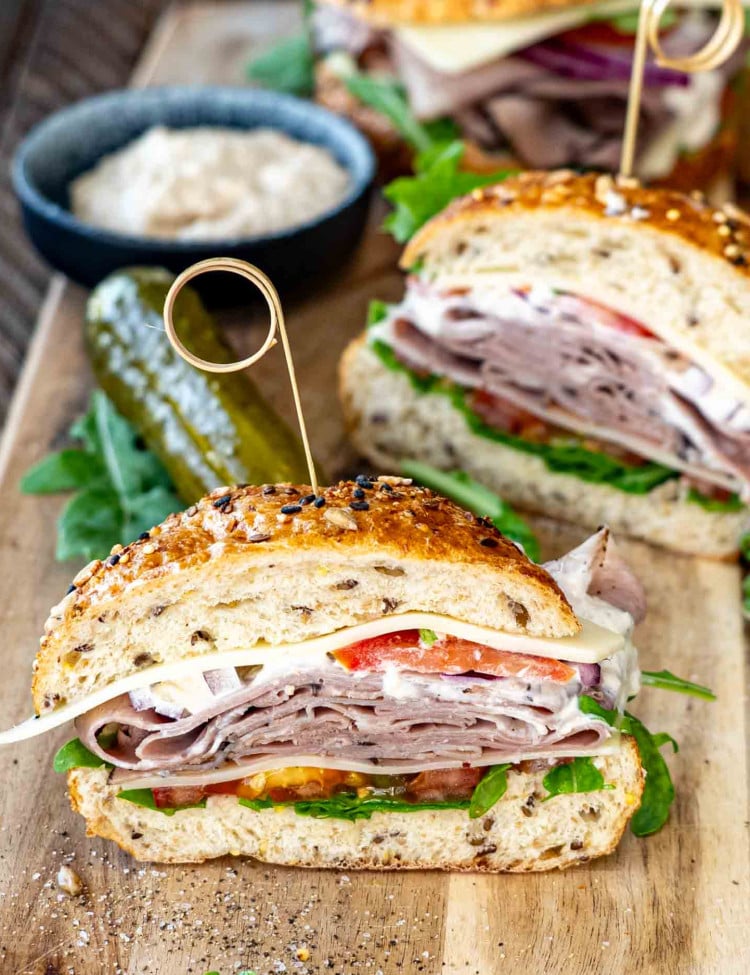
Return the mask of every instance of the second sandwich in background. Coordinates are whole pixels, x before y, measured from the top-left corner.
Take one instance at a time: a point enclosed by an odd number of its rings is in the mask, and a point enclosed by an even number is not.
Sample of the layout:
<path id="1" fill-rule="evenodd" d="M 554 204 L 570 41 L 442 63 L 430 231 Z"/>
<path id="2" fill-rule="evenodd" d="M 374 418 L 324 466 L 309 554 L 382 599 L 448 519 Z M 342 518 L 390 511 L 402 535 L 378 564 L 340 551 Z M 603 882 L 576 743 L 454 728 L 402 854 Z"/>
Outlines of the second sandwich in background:
<path id="1" fill-rule="evenodd" d="M 750 227 L 747 216 L 733 207 L 714 209 L 695 197 L 598 176 L 561 172 L 524 174 L 457 200 L 416 234 L 404 252 L 401 266 L 410 271 L 404 299 L 396 306 L 375 305 L 367 334 L 349 345 L 341 364 L 342 400 L 349 430 L 357 448 L 375 464 L 394 467 L 408 457 L 447 469 L 460 468 L 503 495 L 510 503 L 594 527 L 601 524 L 674 550 L 717 558 L 734 558 L 747 521 L 750 492 Z"/>

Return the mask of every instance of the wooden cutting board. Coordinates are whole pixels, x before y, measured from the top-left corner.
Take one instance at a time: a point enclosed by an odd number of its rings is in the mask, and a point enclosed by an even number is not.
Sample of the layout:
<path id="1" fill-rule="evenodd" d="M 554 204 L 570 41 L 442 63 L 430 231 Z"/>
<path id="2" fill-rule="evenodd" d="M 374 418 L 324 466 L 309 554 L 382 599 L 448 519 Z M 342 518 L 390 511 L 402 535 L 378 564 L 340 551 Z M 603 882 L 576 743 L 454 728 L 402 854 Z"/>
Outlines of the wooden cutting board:
<path id="1" fill-rule="evenodd" d="M 521 972 L 680 975 L 744 975 L 750 971 L 750 898 L 744 646 L 737 568 L 674 556 L 630 542 L 624 550 L 647 587 L 651 612 L 637 634 L 645 668 L 668 668 L 712 686 L 720 696 L 716 705 L 648 689 L 638 698 L 637 711 L 652 729 L 672 732 L 683 747 L 670 761 L 679 797 L 663 833 L 644 841 L 627 835 L 615 856 L 569 872 L 534 876 L 447 876 L 436 873 L 364 874 L 292 870 L 227 859 L 195 868 L 140 865 L 104 842 L 84 838 L 82 821 L 68 810 L 63 781 L 51 772 L 52 757 L 70 729 L 0 751 L 0 972 L 10 975 L 201 974 L 207 971 L 354 975 L 489 975 Z M 0 612 L 4 630 L 0 720 L 5 727 L 28 714 L 30 664 L 48 608 L 63 594 L 76 567 L 53 561 L 54 525 L 62 499 L 22 497 L 16 488 L 23 470 L 57 444 L 87 399 L 91 382 L 79 338 L 85 294 L 59 277 L 51 286 L 0 449 Z M 337 356 L 349 337 L 360 331 L 369 297 L 396 298 L 401 288 L 394 245 L 377 230 L 377 213 L 364 246 L 331 286 L 286 310 L 315 450 L 333 474 L 355 469 L 333 393 Z M 296 4 L 272 2 L 176 8 L 163 19 L 142 61 L 135 83 L 240 81 L 249 52 L 296 25 Z M 291 401 L 278 349 L 253 374 L 280 410 L 292 419 Z M 54 881 L 61 863 L 72 863 L 87 887 L 84 897 L 72 901 L 58 892 Z M 546 556 L 582 540 L 583 532 L 539 523 Z"/>

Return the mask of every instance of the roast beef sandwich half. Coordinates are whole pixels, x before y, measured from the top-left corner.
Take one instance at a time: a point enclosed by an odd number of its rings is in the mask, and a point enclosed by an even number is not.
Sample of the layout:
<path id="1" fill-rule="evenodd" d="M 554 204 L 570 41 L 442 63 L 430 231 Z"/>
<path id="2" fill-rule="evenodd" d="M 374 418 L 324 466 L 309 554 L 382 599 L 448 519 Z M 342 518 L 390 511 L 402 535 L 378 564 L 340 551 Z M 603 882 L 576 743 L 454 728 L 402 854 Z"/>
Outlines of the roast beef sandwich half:
<path id="1" fill-rule="evenodd" d="M 734 558 L 747 523 L 750 492 L 750 222 L 737 207 L 713 208 L 699 196 L 652 188 L 603 175 L 528 172 L 458 200 L 418 231 L 403 251 L 406 293 L 397 305 L 374 304 L 368 331 L 348 348 L 341 363 L 342 402 L 354 444 L 374 463 L 394 470 L 407 457 L 446 469 L 461 468 L 517 506 L 595 527 L 601 524 L 674 550 L 717 558 Z"/>
<path id="2" fill-rule="evenodd" d="M 350 117 L 371 139 L 386 171 L 408 167 L 411 150 L 424 148 L 400 113 L 394 110 L 394 93 L 372 97 L 372 86 L 396 87 L 409 115 L 429 133 L 455 133 L 469 143 L 463 162 L 465 168 L 491 172 L 509 164 L 537 169 L 569 166 L 612 171 L 619 165 L 639 4 L 630 0 L 585 3 L 557 0 L 318 0 L 310 21 L 316 56 L 317 101 Z M 708 73 L 688 74 L 647 61 L 639 124 L 638 176 L 688 188 L 725 183 L 735 164 L 740 113 L 738 80 L 743 70 L 746 49 L 742 49 Z M 663 20 L 662 45 L 670 57 L 685 57 L 704 47 L 716 29 L 717 12 L 703 5 Z"/>
<path id="3" fill-rule="evenodd" d="M 644 775 L 636 723 L 622 711 L 639 686 L 639 667 L 630 632 L 645 608 L 641 590 L 603 529 L 577 550 L 544 568 L 533 563 L 489 523 L 400 477 L 361 478 L 313 493 L 306 486 L 278 485 L 221 489 L 80 573 L 64 600 L 52 610 L 34 669 L 33 696 L 37 716 L 0 736 L 5 745 L 74 722 L 77 736 L 58 751 L 54 767 L 67 773 L 72 806 L 85 817 L 89 833 L 111 839 L 142 860 L 191 863 L 231 853 L 275 863 L 322 867 L 526 871 L 564 867 L 613 851 L 629 818 L 646 833 L 663 824 L 671 797 L 659 791 L 665 776 L 648 777 L 643 805 Z"/>

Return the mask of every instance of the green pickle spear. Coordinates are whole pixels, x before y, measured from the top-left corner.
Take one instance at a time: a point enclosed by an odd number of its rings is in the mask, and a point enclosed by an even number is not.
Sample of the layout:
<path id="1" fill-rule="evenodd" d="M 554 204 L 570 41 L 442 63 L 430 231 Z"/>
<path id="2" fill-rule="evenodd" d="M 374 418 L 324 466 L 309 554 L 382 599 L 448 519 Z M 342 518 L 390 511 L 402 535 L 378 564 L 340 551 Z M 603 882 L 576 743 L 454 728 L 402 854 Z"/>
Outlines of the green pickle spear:
<path id="1" fill-rule="evenodd" d="M 301 441 L 266 402 L 246 373 L 210 374 L 192 367 L 174 351 L 163 330 L 162 308 L 174 276 L 160 268 L 133 268 L 111 274 L 92 291 L 86 310 L 85 341 L 96 378 L 119 412 L 139 430 L 148 448 L 160 458 L 180 496 L 188 505 L 219 486 L 243 483 L 256 484 L 281 482 L 308 483 L 309 477 Z M 227 362 L 237 358 L 221 336 L 196 293 L 186 286 L 177 299 L 174 315 L 177 330 L 187 348 L 208 361 Z"/>

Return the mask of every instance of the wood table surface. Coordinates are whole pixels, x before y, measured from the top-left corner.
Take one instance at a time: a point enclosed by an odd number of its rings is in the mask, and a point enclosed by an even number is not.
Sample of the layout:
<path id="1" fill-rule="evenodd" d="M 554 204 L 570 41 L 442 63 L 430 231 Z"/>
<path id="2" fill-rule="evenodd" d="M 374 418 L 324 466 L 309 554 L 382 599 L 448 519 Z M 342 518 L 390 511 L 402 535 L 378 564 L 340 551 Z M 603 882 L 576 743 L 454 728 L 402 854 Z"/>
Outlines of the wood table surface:
<path id="1" fill-rule="evenodd" d="M 52 755 L 70 733 L 70 728 L 0 751 L 0 974 L 5 975 L 233 975 L 244 967 L 263 975 L 287 972 L 302 975 L 485 975 L 546 972 L 550 975 L 746 975 L 750 970 L 750 874 L 745 700 L 746 674 L 737 567 L 674 556 L 638 543 L 624 543 L 624 553 L 646 585 L 651 612 L 636 633 L 645 669 L 668 668 L 715 688 L 717 704 L 646 689 L 635 709 L 652 730 L 672 732 L 682 749 L 670 759 L 678 797 L 668 827 L 647 841 L 626 835 L 616 855 L 563 873 L 522 876 L 444 875 L 430 872 L 374 874 L 295 870 L 227 859 L 195 867 L 138 864 L 109 843 L 85 838 L 82 821 L 68 809 L 63 781 L 51 772 Z M 0 721 L 4 727 L 28 715 L 30 664 L 48 608 L 62 595 L 77 567 L 54 563 L 54 531 L 61 498 L 20 496 L 17 485 L 23 470 L 57 443 L 85 402 L 91 384 L 80 339 L 85 293 L 56 276 L 52 282 L 0 447 L 0 610 L 5 640 L 0 697 Z M 374 212 L 365 244 L 327 288 L 286 308 L 304 404 L 316 452 L 333 476 L 355 467 L 333 392 L 337 357 L 347 340 L 361 329 L 368 298 L 393 299 L 402 289 L 394 244 L 377 230 L 379 214 Z M 250 49 L 266 41 L 269 31 L 292 26 L 295 8 L 280 2 L 176 8 L 158 27 L 138 71 L 137 82 L 235 79 Z M 293 414 L 279 348 L 253 372 L 263 390 L 289 419 Z M 546 557 L 580 541 L 584 532 L 537 521 Z M 86 885 L 82 897 L 68 898 L 54 882 L 61 863 L 71 863 Z"/>

